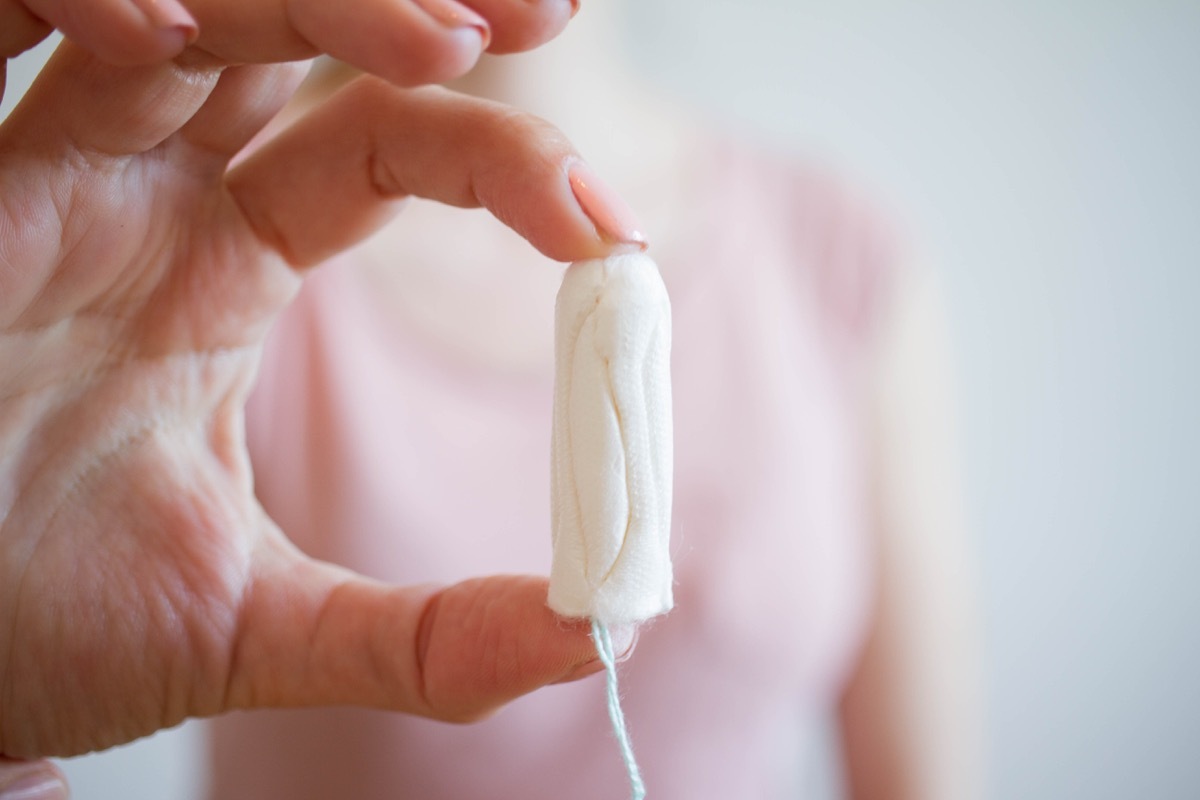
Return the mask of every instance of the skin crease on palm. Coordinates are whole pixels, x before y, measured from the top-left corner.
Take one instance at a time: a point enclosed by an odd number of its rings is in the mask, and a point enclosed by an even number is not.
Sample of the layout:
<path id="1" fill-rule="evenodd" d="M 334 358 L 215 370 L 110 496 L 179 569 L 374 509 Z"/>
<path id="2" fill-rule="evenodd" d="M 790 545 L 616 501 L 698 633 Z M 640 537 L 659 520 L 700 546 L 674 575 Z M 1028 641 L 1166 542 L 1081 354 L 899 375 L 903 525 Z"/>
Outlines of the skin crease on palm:
<path id="1" fill-rule="evenodd" d="M 79 22 L 126 19 L 125 2 L 83 3 L 0 1 L 0 46 L 12 57 L 45 35 L 47 20 L 78 40 L 64 44 L 0 131 L 0 755 L 21 758 L 76 754 L 120 744 L 191 717 L 250 707 L 356 703 L 454 720 L 470 720 L 539 685 L 588 675 L 599 668 L 584 628 L 559 621 L 544 607 L 545 581 L 509 575 L 445 587 L 388 587 L 302 556 L 256 503 L 243 436 L 242 408 L 269 324 L 297 290 L 306 269 L 378 228 L 412 194 L 462 206 L 485 205 L 553 259 L 602 257 L 620 246 L 596 227 L 572 194 L 565 170 L 578 158 L 563 137 L 543 122 L 440 90 L 394 88 L 442 80 L 469 69 L 483 44 L 475 27 L 441 27 L 409 0 L 362 0 L 362 12 L 333 21 L 310 19 L 320 3 L 264 4 L 211 0 L 188 5 L 199 22 L 199 39 L 174 61 L 187 33 Z M 229 161 L 289 98 L 304 71 L 294 66 L 222 66 L 225 62 L 294 59 L 322 51 L 360 57 L 356 65 L 390 79 L 363 78 L 230 172 Z M 480 0 L 471 5 L 490 24 L 493 50 L 526 50 L 558 34 L 573 12 L 568 0 Z"/>

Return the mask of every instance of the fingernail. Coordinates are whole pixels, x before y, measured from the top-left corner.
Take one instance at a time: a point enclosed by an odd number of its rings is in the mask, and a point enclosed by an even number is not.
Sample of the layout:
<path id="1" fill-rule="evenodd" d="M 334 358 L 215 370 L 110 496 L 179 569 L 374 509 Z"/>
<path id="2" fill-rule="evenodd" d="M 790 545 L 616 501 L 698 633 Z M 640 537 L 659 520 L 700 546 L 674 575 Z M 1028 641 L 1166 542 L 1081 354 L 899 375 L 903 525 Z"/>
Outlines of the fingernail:
<path id="1" fill-rule="evenodd" d="M 632 210 L 616 192 L 606 184 L 582 161 L 576 161 L 568 169 L 569 182 L 575 197 L 585 213 L 595 225 L 602 238 L 615 243 L 635 245 L 641 250 L 646 250 L 647 244 L 638 221 Z"/>
<path id="2" fill-rule="evenodd" d="M 598 657 L 578 665 L 570 670 L 562 677 L 553 682 L 557 684 L 572 682 L 597 673 L 604 669 L 603 665 Z"/>
<path id="3" fill-rule="evenodd" d="M 632 654 L 636 645 L 640 628 L 636 625 L 621 625 L 610 628 L 610 636 L 616 663 L 625 662 Z"/>
<path id="4" fill-rule="evenodd" d="M 185 7 L 176 0 L 134 0 L 135 4 L 154 27 L 164 31 L 178 31 L 183 37 L 187 44 L 194 43 L 199 33 L 198 24 Z"/>
<path id="5" fill-rule="evenodd" d="M 616 655 L 615 662 L 622 663 L 630 657 L 635 648 L 640 628 L 636 625 L 618 625 L 608 629 L 613 651 Z M 558 679 L 555 683 L 564 683 L 574 681 L 598 673 L 604 669 L 603 663 L 597 652 L 593 657 L 569 670 L 562 678 Z"/>
<path id="6" fill-rule="evenodd" d="M 428 14 L 444 26 L 454 29 L 469 27 L 475 28 L 482 38 L 482 49 L 486 50 L 491 41 L 491 30 L 488 21 L 471 9 L 464 5 L 453 0 L 416 0 L 417 4 Z"/>
<path id="7" fill-rule="evenodd" d="M 33 774 L 24 776 L 16 781 L 0 789 L 0 800 L 67 800 L 68 796 L 67 787 L 57 775 L 41 770 Z"/>

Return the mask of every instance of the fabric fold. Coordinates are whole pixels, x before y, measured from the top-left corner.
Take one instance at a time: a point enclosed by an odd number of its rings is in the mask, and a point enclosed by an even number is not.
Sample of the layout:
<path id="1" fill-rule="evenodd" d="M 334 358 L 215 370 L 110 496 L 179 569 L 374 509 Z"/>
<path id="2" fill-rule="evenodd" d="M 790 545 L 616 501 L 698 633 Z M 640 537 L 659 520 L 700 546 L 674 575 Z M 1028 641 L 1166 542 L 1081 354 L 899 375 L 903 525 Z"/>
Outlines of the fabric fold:
<path id="1" fill-rule="evenodd" d="M 609 625 L 639 622 L 670 610 L 673 604 L 669 535 L 671 514 L 673 452 L 670 372 L 671 314 L 667 293 L 655 263 L 642 253 L 574 263 L 566 272 L 556 303 L 556 368 L 552 437 L 552 527 L 553 557 L 548 602 L 553 611 L 567 617 L 588 617 Z"/>

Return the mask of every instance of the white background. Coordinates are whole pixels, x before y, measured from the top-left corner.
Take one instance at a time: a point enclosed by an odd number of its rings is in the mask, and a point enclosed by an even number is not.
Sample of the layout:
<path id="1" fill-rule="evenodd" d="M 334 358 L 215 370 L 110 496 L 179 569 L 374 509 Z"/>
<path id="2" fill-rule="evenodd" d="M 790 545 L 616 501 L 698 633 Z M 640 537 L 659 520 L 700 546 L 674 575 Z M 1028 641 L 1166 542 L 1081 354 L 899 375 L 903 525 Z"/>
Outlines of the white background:
<path id="1" fill-rule="evenodd" d="M 874 186 L 916 233 L 947 284 L 955 338 L 969 486 L 987 626 L 991 787 L 993 797 L 1032 800 L 1200 797 L 1200 688 L 1200 625 L 1192 618 L 1200 609 L 1200 468 L 1200 216 L 1200 3 L 1145 0 L 1010 0 L 1005 3 L 771 0 L 642 0 L 634 33 L 636 55 L 657 82 L 785 146 L 841 166 Z M 66 763 L 78 800 L 188 798 L 201 775 L 196 728 L 185 728 L 130 747 Z M 15 62 L 5 111 L 38 67 L 36 55 Z"/>

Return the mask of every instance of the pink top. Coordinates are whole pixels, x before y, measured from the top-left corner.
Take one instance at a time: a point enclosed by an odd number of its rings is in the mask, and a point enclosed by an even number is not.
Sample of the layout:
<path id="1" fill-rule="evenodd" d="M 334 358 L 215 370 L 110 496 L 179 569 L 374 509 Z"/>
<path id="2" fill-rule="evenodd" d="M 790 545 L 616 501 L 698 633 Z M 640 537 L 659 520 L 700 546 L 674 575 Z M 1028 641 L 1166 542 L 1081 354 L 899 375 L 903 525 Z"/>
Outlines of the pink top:
<path id="1" fill-rule="evenodd" d="M 652 798 L 792 798 L 801 771 L 803 733 L 832 709 L 857 655 L 872 585 L 864 395 L 871 336 L 894 261 L 890 239 L 871 213 L 835 180 L 763 156 L 721 147 L 704 204 L 697 206 L 689 251 L 662 265 L 674 310 L 675 504 L 672 538 L 677 580 L 675 612 L 650 624 L 621 674 L 626 716 Z M 450 582 L 489 573 L 548 573 L 550 555 L 548 485 L 552 365 L 535 378 L 453 360 L 383 310 L 354 265 L 340 262 L 314 274 L 273 334 L 247 421 L 260 498 L 269 512 L 305 551 L 391 582 Z M 214 722 L 214 797 L 462 800 L 488 798 L 616 800 L 629 792 L 607 716 L 600 678 L 538 690 L 475 726 L 456 726 L 393 714 L 349 709 L 236 714 Z"/>

